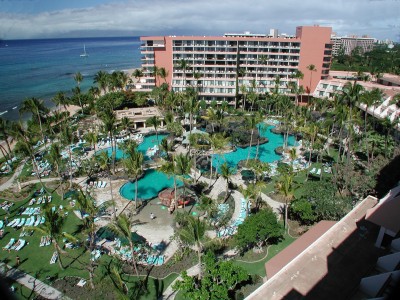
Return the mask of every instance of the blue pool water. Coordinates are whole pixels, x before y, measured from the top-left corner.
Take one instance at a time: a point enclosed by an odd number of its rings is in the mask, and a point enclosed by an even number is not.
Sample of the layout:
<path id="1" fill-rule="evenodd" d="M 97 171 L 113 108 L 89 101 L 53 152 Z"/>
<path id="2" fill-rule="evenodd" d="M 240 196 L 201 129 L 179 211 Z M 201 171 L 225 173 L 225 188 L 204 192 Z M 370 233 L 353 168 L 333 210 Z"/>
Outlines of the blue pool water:
<path id="1" fill-rule="evenodd" d="M 282 157 L 274 152 L 275 148 L 283 145 L 283 135 L 279 134 L 275 134 L 270 130 L 275 126 L 271 126 L 264 124 L 258 124 L 259 130 L 263 128 L 260 132 L 261 136 L 268 138 L 269 142 L 266 143 L 259 146 L 258 157 L 262 162 L 273 162 L 278 160 Z M 241 148 L 237 147 L 237 150 L 232 152 L 220 155 L 220 154 L 213 155 L 213 165 L 219 173 L 219 166 L 223 164 L 226 161 L 229 167 L 233 168 L 236 172 L 238 162 L 247 159 L 249 147 Z M 257 146 L 252 146 L 250 151 L 250 159 L 255 158 Z M 288 142 L 289 147 L 295 145 L 295 138 L 292 136 L 290 136 Z"/>
<path id="2" fill-rule="evenodd" d="M 162 190 L 166 188 L 170 188 L 174 186 L 173 177 L 167 177 L 164 173 L 151 169 L 146 170 L 144 177 L 138 180 L 138 199 L 151 199 L 157 197 L 158 193 Z M 125 198 L 129 200 L 135 200 L 135 182 L 128 182 L 120 188 L 120 194 Z M 182 186 L 183 184 L 181 181 L 177 180 L 177 186 Z"/>
<path id="3" fill-rule="evenodd" d="M 142 152 L 144 155 L 144 159 L 146 160 L 150 160 L 151 158 L 146 155 L 146 150 L 147 152 L 148 148 L 152 147 L 157 144 L 159 145 L 160 144 L 162 139 L 168 136 L 168 134 L 158 134 L 158 144 L 157 141 L 156 135 L 151 135 L 144 137 L 144 139 L 142 143 L 138 145 L 138 151 Z M 124 152 L 120 149 L 117 146 L 116 155 L 116 159 L 118 160 L 122 158 L 124 158 Z M 110 158 L 112 154 L 112 152 L 111 147 L 98 151 L 107 151 L 107 152 Z"/>

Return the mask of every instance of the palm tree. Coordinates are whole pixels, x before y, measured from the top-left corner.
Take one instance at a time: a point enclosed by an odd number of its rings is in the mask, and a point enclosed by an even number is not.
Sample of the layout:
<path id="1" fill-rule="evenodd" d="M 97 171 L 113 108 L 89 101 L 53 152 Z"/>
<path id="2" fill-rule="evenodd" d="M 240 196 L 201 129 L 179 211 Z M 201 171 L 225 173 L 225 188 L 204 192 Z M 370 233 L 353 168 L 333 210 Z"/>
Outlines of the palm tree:
<path id="1" fill-rule="evenodd" d="M 158 140 L 158 133 L 157 129 L 161 122 L 160 121 L 159 117 L 157 116 L 153 116 L 149 118 L 146 121 L 146 125 L 149 126 L 153 126 L 156 134 L 157 144 L 159 143 Z"/>
<path id="2" fill-rule="evenodd" d="M 225 199 L 227 199 L 229 194 L 229 181 L 232 176 L 234 173 L 233 169 L 229 167 L 230 166 L 226 163 L 228 162 L 224 162 L 220 167 L 220 171 L 221 175 L 226 181 L 226 194 Z"/>
<path id="3" fill-rule="evenodd" d="M 98 136 L 96 132 L 90 131 L 92 132 L 88 132 L 85 136 L 85 140 L 92 146 L 93 146 L 94 152 L 96 152 L 96 145 L 98 141 Z"/>
<path id="4" fill-rule="evenodd" d="M 55 105 L 60 107 L 63 106 L 65 111 L 67 111 L 67 108 L 70 102 L 70 100 L 66 95 L 64 92 L 60 91 L 52 98 L 52 100 Z"/>
<path id="5" fill-rule="evenodd" d="M 158 169 L 158 171 L 163 173 L 167 175 L 168 177 L 172 176 L 173 177 L 174 185 L 174 210 L 178 209 L 177 208 L 177 192 L 176 171 L 175 160 L 173 157 L 171 161 L 165 161 Z"/>
<path id="6" fill-rule="evenodd" d="M 289 204 L 293 197 L 293 189 L 294 191 L 293 182 L 293 173 L 291 172 L 286 172 L 281 175 L 276 184 L 276 190 L 282 195 L 283 195 L 285 202 L 285 229 L 288 228 L 288 208 Z"/>
<path id="7" fill-rule="evenodd" d="M 192 132 L 193 120 L 193 116 L 198 110 L 199 106 L 199 102 L 197 101 L 197 97 L 193 95 L 190 95 L 187 99 L 184 106 L 185 112 L 189 113 L 189 127 L 190 135 Z"/>
<path id="8" fill-rule="evenodd" d="M 250 183 L 246 188 L 242 186 L 239 189 L 243 196 L 246 202 L 246 214 L 249 214 L 249 207 L 250 207 L 249 203 L 251 200 L 256 201 L 257 198 L 259 194 L 259 192 L 256 184 L 252 183 Z"/>
<path id="9" fill-rule="evenodd" d="M 73 144 L 73 134 L 71 128 L 68 126 L 66 126 L 62 128 L 61 137 L 62 137 L 63 145 L 66 145 L 68 149 L 69 159 L 69 167 L 70 183 L 69 188 L 73 187 L 72 186 L 73 167 L 72 166 L 73 161 L 72 158 L 72 153 L 71 144 Z"/>
<path id="10" fill-rule="evenodd" d="M 137 268 L 137 265 L 135 257 L 134 245 L 132 239 L 132 234 L 133 230 L 132 225 L 128 217 L 124 214 L 120 214 L 112 223 L 107 226 L 110 230 L 120 237 L 127 240 L 129 244 L 131 252 L 131 262 L 133 267 L 135 271 L 136 276 L 139 276 Z"/>
<path id="11" fill-rule="evenodd" d="M 138 80 L 139 82 L 140 80 L 140 78 L 143 77 L 143 70 L 139 69 L 135 69 L 133 73 L 132 72 L 132 76 Z"/>
<path id="12" fill-rule="evenodd" d="M 87 239 L 85 238 L 84 244 L 88 251 L 90 255 L 96 247 L 95 240 L 96 242 L 96 234 L 97 228 L 95 222 L 95 218 L 104 210 L 111 205 L 110 201 L 103 202 L 100 206 L 95 206 L 95 200 L 89 195 L 80 190 L 78 194 L 77 201 L 77 207 L 81 213 L 85 212 L 86 216 L 81 218 L 81 223 L 78 227 L 76 231 L 78 233 L 83 233 L 87 235 Z M 88 264 L 89 280 L 91 288 L 94 289 L 94 285 L 93 280 L 94 278 L 95 264 L 94 260 L 90 258 Z"/>
<path id="13" fill-rule="evenodd" d="M 181 69 L 183 72 L 184 77 L 183 79 L 185 87 L 187 83 L 186 82 L 186 74 L 187 70 L 191 67 L 190 66 L 187 60 L 183 59 L 182 59 L 178 61 L 177 68 Z"/>
<path id="14" fill-rule="evenodd" d="M 166 80 L 169 74 L 169 72 L 163 67 L 162 67 L 158 69 L 158 75 L 163 79 L 166 84 L 167 84 L 167 80 Z"/>
<path id="15" fill-rule="evenodd" d="M 109 78 L 109 74 L 106 72 L 101 70 L 97 72 L 94 77 L 94 83 L 97 83 L 100 90 L 102 90 L 104 95 L 107 91 L 108 84 Z"/>
<path id="16" fill-rule="evenodd" d="M 167 157 L 167 160 L 170 160 L 170 152 L 174 151 L 173 150 L 173 144 L 172 142 L 168 142 L 168 140 L 169 139 L 165 138 L 161 140 L 160 146 L 160 150 L 166 153 Z"/>
<path id="17" fill-rule="evenodd" d="M 47 156 L 47 158 L 51 164 L 55 166 L 56 172 L 58 176 L 60 179 L 61 180 L 60 166 L 62 161 L 61 149 L 59 144 L 57 143 L 52 143 L 50 147 L 49 152 Z M 64 192 L 63 191 L 63 186 L 61 183 L 61 199 L 63 199 Z"/>
<path id="18" fill-rule="evenodd" d="M 18 113 L 22 114 L 26 112 L 29 112 L 36 116 L 38 120 L 42 137 L 42 139 L 46 146 L 46 140 L 44 136 L 44 133 L 42 125 L 42 117 L 49 112 L 48 108 L 44 106 L 44 104 L 43 100 L 40 100 L 36 98 L 32 97 L 33 98 L 28 98 L 23 101 Z"/>
<path id="19" fill-rule="evenodd" d="M 142 174 L 143 170 L 143 167 L 144 157 L 142 153 L 136 150 L 130 149 L 131 150 L 127 152 L 128 156 L 124 161 L 127 172 L 128 175 L 134 177 L 135 181 L 135 210 L 137 207 L 138 184 L 138 177 Z"/>
<path id="20" fill-rule="evenodd" d="M 60 269 L 65 269 L 62 263 L 61 254 L 66 252 L 62 250 L 59 243 L 62 238 L 66 238 L 73 241 L 77 239 L 64 231 L 64 226 L 67 219 L 61 216 L 59 211 L 49 208 L 44 211 L 45 223 L 44 223 L 38 227 L 26 227 L 30 230 L 34 230 L 39 232 L 45 236 L 49 236 L 52 243 L 56 252 L 57 252 Z"/>
<path id="21" fill-rule="evenodd" d="M 179 238 L 185 245 L 190 246 L 195 246 L 195 251 L 197 252 L 199 269 L 200 269 L 198 276 L 199 280 L 202 276 L 202 270 L 201 272 L 202 263 L 202 254 L 205 236 L 206 228 L 206 224 L 198 218 L 196 218 L 190 215 L 187 215 L 186 220 L 187 221 L 185 225 L 179 229 L 177 233 Z"/>
<path id="22" fill-rule="evenodd" d="M 310 97 L 312 82 L 312 76 L 313 72 L 316 72 L 317 70 L 314 64 L 311 64 L 307 66 L 307 68 L 310 72 L 310 83 L 308 89 L 308 97 L 310 101 Z"/>
<path id="23" fill-rule="evenodd" d="M 311 161 L 314 144 L 316 139 L 318 135 L 318 131 L 319 127 L 316 124 L 312 123 L 305 127 L 304 127 L 300 129 L 308 138 L 310 142 L 309 152 L 308 165 L 309 166 L 311 165 Z M 305 179 L 305 181 L 307 181 L 309 176 L 310 168 L 308 168 L 307 171 L 307 175 Z"/>
<path id="24" fill-rule="evenodd" d="M 104 130 L 107 134 L 109 138 L 111 144 L 112 156 L 112 169 L 113 173 L 115 173 L 115 169 L 116 149 L 116 142 L 114 136 L 115 127 L 116 121 L 116 116 L 114 112 L 111 107 L 101 112 L 99 116 L 102 121 L 104 125 Z"/>
<path id="25" fill-rule="evenodd" d="M 113 204 L 114 204 L 113 195 L 113 188 L 112 183 L 111 176 L 110 159 L 107 152 L 105 150 L 98 155 L 96 155 L 96 159 L 100 169 L 107 172 L 107 176 L 109 181 L 110 191 L 111 200 Z M 113 212 L 114 220 L 116 217 L 116 210 L 115 205 L 113 205 Z"/>
<path id="26" fill-rule="evenodd" d="M 180 153 L 174 157 L 176 173 L 181 179 L 184 183 L 187 179 L 187 175 L 190 173 L 192 162 L 189 153 L 184 154 Z M 183 185 L 184 190 L 183 191 L 184 196 L 186 194 L 185 185 Z"/>
<path id="27" fill-rule="evenodd" d="M 217 133 L 208 137 L 209 142 L 211 147 L 211 151 L 214 155 L 224 149 L 228 145 L 229 139 L 229 137 L 225 137 L 223 133 Z M 211 155 L 210 177 L 210 186 L 211 186 L 213 171 L 213 160 Z"/>
<path id="28" fill-rule="evenodd" d="M 252 115 L 248 117 L 247 116 L 245 120 L 247 129 L 251 130 L 250 140 L 249 144 L 248 155 L 246 161 L 246 166 L 247 166 L 249 161 L 252 148 L 252 144 L 253 140 L 254 130 L 257 126 L 258 121 L 255 115 L 253 113 Z"/>
<path id="29" fill-rule="evenodd" d="M 352 119 L 353 115 L 353 108 L 360 102 L 361 96 L 364 90 L 365 89 L 354 80 L 354 83 L 348 82 L 344 85 L 340 99 L 341 103 L 349 107 L 348 122 L 348 131 L 347 154 L 347 163 L 351 162 L 350 161 L 350 155 L 352 148 L 352 141 L 353 123 Z"/>
<path id="30" fill-rule="evenodd" d="M 12 155 L 11 146 L 10 148 L 10 143 L 11 133 L 10 135 L 11 129 L 11 122 L 0 117 L 0 139 L 4 140 L 7 146 L 8 153 L 6 154 L 8 155 Z"/>
<path id="31" fill-rule="evenodd" d="M 81 99 L 80 83 L 83 81 L 83 77 L 81 73 L 79 72 L 77 72 L 74 76 L 74 80 L 77 84 L 77 90 L 76 88 L 79 103 L 83 114 L 83 105 Z"/>

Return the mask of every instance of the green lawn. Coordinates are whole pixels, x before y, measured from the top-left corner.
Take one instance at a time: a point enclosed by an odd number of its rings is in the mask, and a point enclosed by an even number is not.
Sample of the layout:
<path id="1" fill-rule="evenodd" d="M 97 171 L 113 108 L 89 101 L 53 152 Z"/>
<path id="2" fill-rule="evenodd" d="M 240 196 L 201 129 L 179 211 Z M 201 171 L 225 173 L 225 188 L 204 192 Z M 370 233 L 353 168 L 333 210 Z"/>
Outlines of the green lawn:
<path id="1" fill-rule="evenodd" d="M 255 274 L 264 277 L 266 276 L 265 267 L 265 263 L 268 261 L 278 253 L 291 244 L 295 239 L 286 234 L 283 240 L 279 243 L 275 245 L 271 245 L 268 249 L 268 256 L 266 252 L 264 253 L 266 256 L 260 260 L 254 262 L 242 260 L 234 260 L 234 263 L 239 266 L 243 267 L 249 274 Z"/>

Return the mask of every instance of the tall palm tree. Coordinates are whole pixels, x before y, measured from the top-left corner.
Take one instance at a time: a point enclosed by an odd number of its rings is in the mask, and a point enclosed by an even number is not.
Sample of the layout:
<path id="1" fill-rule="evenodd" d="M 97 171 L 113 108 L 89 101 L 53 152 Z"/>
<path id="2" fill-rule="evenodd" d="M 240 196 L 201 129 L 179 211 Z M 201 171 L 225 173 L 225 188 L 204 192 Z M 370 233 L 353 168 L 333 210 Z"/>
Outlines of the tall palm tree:
<path id="1" fill-rule="evenodd" d="M 12 154 L 12 153 L 10 145 L 11 131 L 11 122 L 0 117 L 0 139 L 2 139 L 5 141 L 7 148 L 7 155 L 11 156 Z"/>
<path id="2" fill-rule="evenodd" d="M 310 98 L 311 89 L 312 83 L 312 78 L 313 72 L 316 72 L 317 70 L 314 64 L 311 64 L 307 66 L 307 68 L 310 72 L 310 81 L 308 89 L 308 98 Z"/>
<path id="3" fill-rule="evenodd" d="M 63 262 L 62 264 L 61 254 L 67 253 L 60 247 L 60 242 L 64 237 L 72 241 L 76 241 L 76 238 L 69 234 L 64 231 L 65 221 L 66 223 L 66 218 L 63 217 L 57 209 L 53 211 L 50 207 L 44 211 L 45 222 L 38 227 L 27 227 L 27 229 L 37 231 L 41 233 L 42 235 L 49 236 L 52 244 L 53 244 L 54 249 L 58 256 L 58 261 L 60 269 L 64 269 Z"/>
<path id="4" fill-rule="evenodd" d="M 184 84 L 186 87 L 187 82 L 186 81 L 186 75 L 187 71 L 190 67 L 190 66 L 187 60 L 183 59 L 182 59 L 178 61 L 177 68 L 181 69 L 183 72 L 183 78 Z"/>
<path id="5" fill-rule="evenodd" d="M 177 206 L 177 183 L 176 178 L 177 174 L 176 169 L 174 156 L 171 161 L 165 161 L 158 169 L 158 171 L 163 173 L 167 175 L 169 177 L 173 176 L 174 188 L 174 209 L 176 212 Z"/>
<path id="6" fill-rule="evenodd" d="M 137 265 L 135 257 L 134 245 L 132 239 L 132 235 L 133 229 L 132 224 L 128 217 L 124 214 L 121 214 L 111 223 L 107 226 L 110 230 L 120 237 L 127 240 L 129 244 L 131 252 L 131 259 L 132 267 L 134 268 L 136 276 L 139 276 L 137 268 Z"/>
<path id="7" fill-rule="evenodd" d="M 291 172 L 286 172 L 282 174 L 281 175 L 276 184 L 276 190 L 284 197 L 285 203 L 285 229 L 289 228 L 288 227 L 288 208 L 289 204 L 293 197 L 294 188 L 293 185 L 293 173 Z"/>
<path id="8" fill-rule="evenodd" d="M 49 112 L 48 108 L 44 106 L 44 104 L 43 100 L 40 100 L 34 97 L 31 98 L 28 98 L 23 101 L 21 106 L 19 110 L 19 112 L 21 115 L 26 112 L 29 112 L 36 116 L 37 120 L 38 120 L 42 137 L 42 139 L 46 146 L 46 140 L 44 134 L 42 123 L 42 117 Z"/>
<path id="9" fill-rule="evenodd" d="M 107 152 L 105 151 L 104 151 L 97 155 L 96 154 L 96 159 L 100 169 L 107 172 L 107 176 L 109 181 L 110 191 L 111 202 L 113 203 L 113 214 L 114 220 L 116 217 L 116 210 L 113 197 L 113 187 L 111 177 L 111 172 L 110 159 Z"/>
<path id="10" fill-rule="evenodd" d="M 348 118 L 348 131 L 347 154 L 347 163 L 351 162 L 350 161 L 350 154 L 352 150 L 352 142 L 353 122 L 353 109 L 356 105 L 360 103 L 361 98 L 364 88 L 355 81 L 354 83 L 348 82 L 344 85 L 340 99 L 342 105 L 346 105 L 349 109 Z"/>
<path id="11" fill-rule="evenodd" d="M 81 218 L 81 222 L 78 226 L 77 231 L 79 233 L 84 233 L 86 236 L 83 243 L 90 255 L 96 247 L 96 234 L 97 228 L 95 223 L 95 219 L 101 211 L 105 210 L 107 207 L 111 205 L 110 201 L 103 202 L 100 206 L 95 205 L 95 201 L 89 194 L 85 194 L 81 189 L 78 194 L 77 201 L 76 205 L 80 212 L 85 212 L 86 216 Z M 88 264 L 87 268 L 89 273 L 89 280 L 91 288 L 93 289 L 95 288 L 93 280 L 94 280 L 95 263 L 94 259 L 90 258 Z"/>
<path id="12" fill-rule="evenodd" d="M 226 181 L 226 194 L 225 199 L 227 199 L 229 194 L 229 181 L 232 176 L 233 176 L 234 172 L 234 170 L 228 166 L 227 162 L 224 162 L 220 167 L 220 171 L 221 175 Z"/>
<path id="13" fill-rule="evenodd" d="M 195 246 L 195 251 L 197 252 L 199 269 L 200 269 L 198 276 L 199 280 L 202 276 L 202 270 L 201 272 L 202 264 L 202 253 L 204 244 L 206 228 L 206 224 L 198 218 L 194 217 L 190 215 L 187 215 L 186 220 L 186 225 L 180 228 L 177 233 L 179 238 L 185 245 L 190 246 Z"/>
<path id="14" fill-rule="evenodd" d="M 109 78 L 109 74 L 106 72 L 102 70 L 101 70 L 97 72 L 94 77 L 94 83 L 97 83 L 99 88 L 99 89 L 103 91 L 103 94 L 106 94 L 108 85 Z"/>
<path id="15" fill-rule="evenodd" d="M 214 154 L 218 153 L 222 150 L 226 148 L 229 142 L 229 137 L 225 137 L 223 133 L 217 133 L 208 137 L 209 142 L 211 147 L 211 152 Z M 213 160 L 211 155 L 210 177 L 210 187 L 211 185 L 213 174 Z"/>
<path id="16" fill-rule="evenodd" d="M 163 79 L 165 84 L 167 84 L 167 80 L 166 80 L 169 75 L 169 72 L 163 67 L 162 67 L 158 69 L 158 75 Z"/>
<path id="17" fill-rule="evenodd" d="M 144 73 L 143 75 L 143 70 L 141 69 L 135 69 L 133 73 L 132 72 L 132 76 L 138 80 L 139 82 L 142 76 L 143 78 Z"/>
<path id="18" fill-rule="evenodd" d="M 184 183 L 187 179 L 187 175 L 190 174 L 191 167 L 192 163 L 189 153 L 184 154 L 180 153 L 174 157 L 176 173 L 181 179 Z M 185 185 L 182 187 L 184 188 L 183 192 L 184 196 L 186 193 Z"/>
<path id="19" fill-rule="evenodd" d="M 92 131 L 88 132 L 85 136 L 85 140 L 92 146 L 93 146 L 94 152 L 96 152 L 96 145 L 98 141 L 98 136 L 96 132 Z"/>
<path id="20" fill-rule="evenodd" d="M 246 165 L 247 167 L 250 158 L 252 147 L 253 137 L 254 133 L 254 129 L 256 129 L 258 121 L 255 115 L 253 114 L 247 117 L 246 117 L 245 121 L 247 126 L 245 127 L 251 131 L 250 136 L 249 146 L 248 153 L 246 161 Z"/>
<path id="21" fill-rule="evenodd" d="M 113 175 L 115 172 L 116 149 L 116 141 L 114 135 L 116 120 L 116 116 L 114 112 L 111 107 L 110 107 L 101 112 L 99 116 L 103 123 L 104 127 L 103 127 L 110 141 L 112 154 L 112 169 Z"/>
<path id="22" fill-rule="evenodd" d="M 143 154 L 135 149 L 135 150 L 131 151 L 133 150 L 128 151 L 128 156 L 124 161 L 124 162 L 127 172 L 128 175 L 134 177 L 135 181 L 135 210 L 137 207 L 138 183 L 138 177 L 142 174 L 143 170 L 143 166 L 144 158 Z"/>
<path id="23" fill-rule="evenodd" d="M 55 169 L 58 176 L 61 181 L 61 179 L 60 166 L 62 162 L 62 158 L 60 145 L 57 143 L 52 143 L 49 150 L 47 157 L 47 158 L 51 164 L 55 166 Z M 61 199 L 63 199 L 64 193 L 63 185 L 61 183 Z"/>
<path id="24" fill-rule="evenodd" d="M 158 137 L 158 133 L 157 129 L 161 122 L 158 116 L 152 116 L 146 120 L 146 125 L 149 126 L 153 126 L 156 134 L 157 144 L 159 144 Z"/>
<path id="25" fill-rule="evenodd" d="M 77 72 L 74 76 L 74 81 L 75 81 L 77 85 L 77 90 L 76 88 L 78 100 L 83 114 L 83 105 L 81 99 L 81 94 L 80 85 L 83 80 L 83 77 L 81 73 L 79 72 Z"/>
<path id="26" fill-rule="evenodd" d="M 73 168 L 72 150 L 71 147 L 72 143 L 73 145 L 73 140 L 74 136 L 70 127 L 66 126 L 62 128 L 62 130 L 61 135 L 64 147 L 65 146 L 67 146 L 68 150 L 69 158 L 69 167 L 70 183 L 69 188 L 73 187 L 72 186 Z"/>
<path id="27" fill-rule="evenodd" d="M 60 107 L 63 106 L 65 111 L 67 111 L 68 106 L 70 102 L 70 100 L 63 91 L 59 91 L 52 99 L 52 101 L 55 105 Z"/>

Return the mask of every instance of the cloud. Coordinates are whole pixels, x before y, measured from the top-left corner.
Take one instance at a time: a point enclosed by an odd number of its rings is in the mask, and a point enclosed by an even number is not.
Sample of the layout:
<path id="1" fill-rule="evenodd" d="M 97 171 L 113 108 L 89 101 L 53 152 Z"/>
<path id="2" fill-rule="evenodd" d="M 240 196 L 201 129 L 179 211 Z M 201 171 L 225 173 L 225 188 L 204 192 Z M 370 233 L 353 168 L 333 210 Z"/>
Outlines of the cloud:
<path id="1" fill-rule="evenodd" d="M 365 34 L 382 39 L 387 38 L 399 41 L 399 21 L 400 1 L 392 0 L 371 1 L 363 0 L 333 0 L 322 3 L 318 0 L 285 0 L 276 2 L 261 0 L 244 1 L 240 0 L 226 0 L 222 1 L 208 0 L 136 0 L 134 1 L 110 1 L 104 4 L 78 8 L 67 8 L 58 10 L 29 13 L 28 6 L 25 12 L 13 13 L 0 10 L 0 37 L 9 39 L 14 38 L 60 37 L 65 36 L 81 36 L 89 33 L 99 35 L 106 35 L 120 33 L 124 35 L 165 35 L 172 34 L 197 35 L 222 34 L 226 32 L 239 32 L 248 31 L 260 33 L 265 33 L 271 28 L 278 28 L 280 32 L 294 33 L 296 26 L 318 24 L 322 26 L 331 26 L 339 35 L 354 34 L 360 35 Z M 35 1 L 31 1 L 26 4 L 35 5 Z"/>

